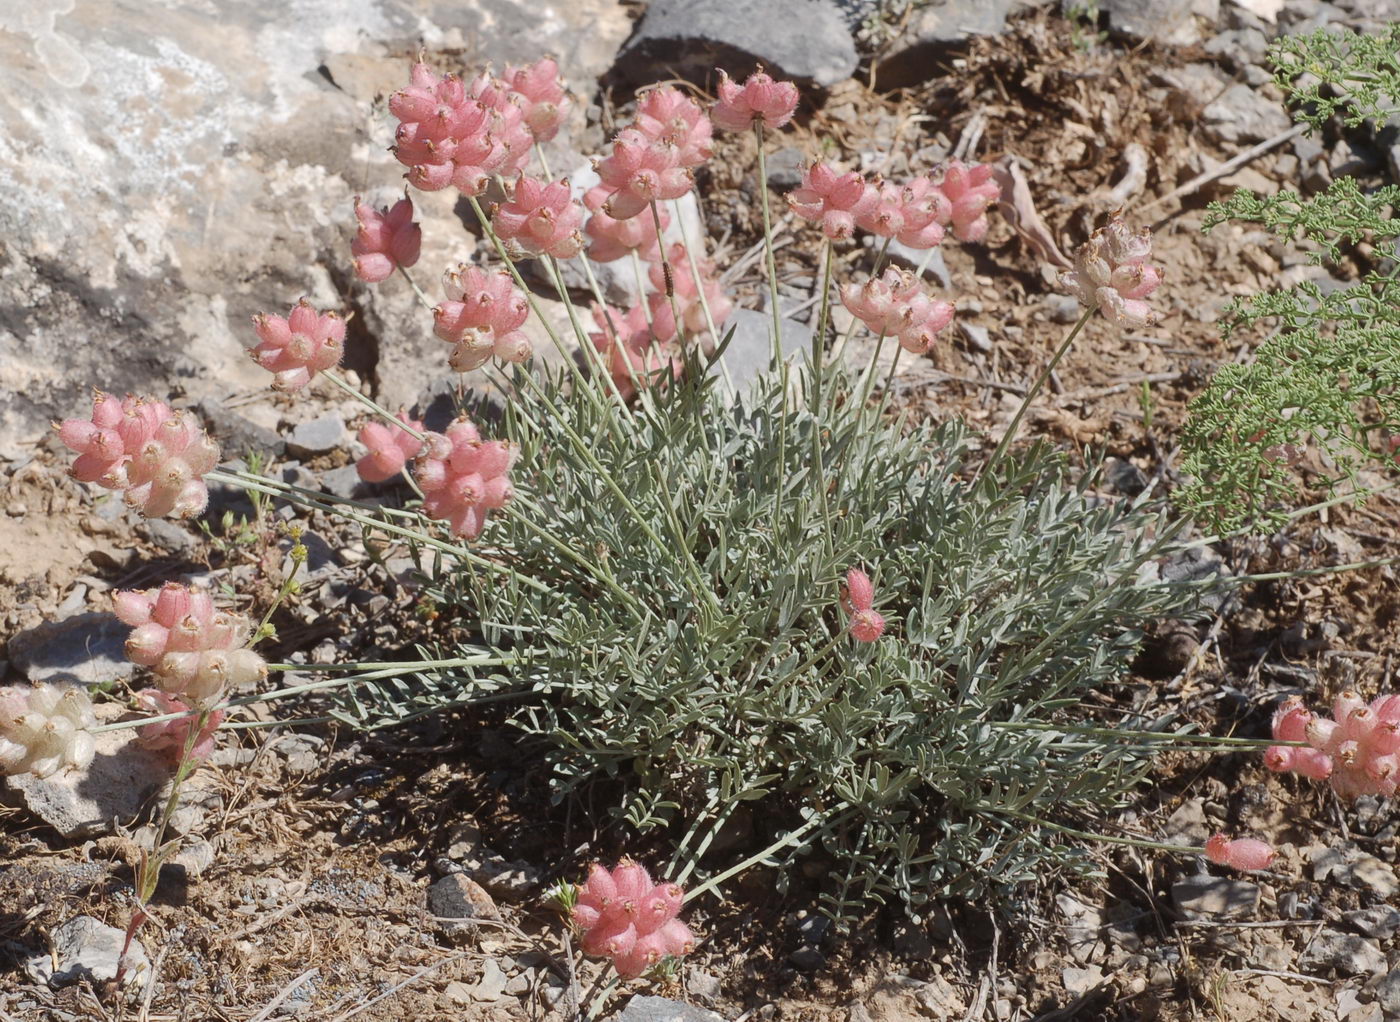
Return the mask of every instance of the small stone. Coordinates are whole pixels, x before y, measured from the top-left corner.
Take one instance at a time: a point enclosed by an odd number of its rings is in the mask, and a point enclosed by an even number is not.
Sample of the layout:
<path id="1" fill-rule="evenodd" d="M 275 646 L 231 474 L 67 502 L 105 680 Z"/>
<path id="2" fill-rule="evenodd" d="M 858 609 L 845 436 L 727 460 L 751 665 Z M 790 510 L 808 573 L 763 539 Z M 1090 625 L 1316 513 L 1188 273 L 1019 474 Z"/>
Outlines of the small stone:
<path id="1" fill-rule="evenodd" d="M 825 956 L 819 951 L 812 947 L 802 947 L 792 952 L 788 957 L 789 962 L 798 969 L 805 972 L 814 972 L 822 968 L 826 962 Z"/>
<path id="2" fill-rule="evenodd" d="M 1387 940 L 1400 930 L 1400 910 L 1388 905 L 1343 912 L 1343 919 L 1350 926 L 1366 936 L 1381 940 Z"/>
<path id="3" fill-rule="evenodd" d="M 1047 297 L 1044 303 L 1052 322 L 1063 324 L 1075 323 L 1082 314 L 1082 308 L 1077 299 L 1068 295 L 1053 294 Z"/>
<path id="4" fill-rule="evenodd" d="M 1237 67 L 1262 63 L 1268 47 L 1268 41 L 1262 32 L 1253 28 L 1223 31 L 1206 42 L 1204 48 L 1206 52 L 1225 57 Z"/>
<path id="5" fill-rule="evenodd" d="M 1245 84 L 1239 83 L 1231 86 L 1220 96 L 1204 108 L 1203 118 L 1207 128 L 1218 141 L 1231 145 L 1265 140 L 1287 130 L 1293 122 L 1281 105 Z"/>
<path id="6" fill-rule="evenodd" d="M 474 919 L 499 919 L 499 912 L 491 896 L 475 881 L 461 873 L 454 873 L 440 879 L 428 889 L 428 907 L 431 914 L 437 917 L 445 933 L 454 938 L 474 933 L 477 928 Z"/>
<path id="7" fill-rule="evenodd" d="M 126 940 L 125 931 L 105 924 L 90 916 L 80 915 L 59 926 L 51 935 L 51 954 L 37 957 L 27 962 L 27 971 L 33 980 L 57 989 L 85 979 L 99 989 L 103 982 L 114 979 Z M 143 989 L 151 977 L 150 961 L 140 941 L 133 939 L 126 953 L 126 972 L 136 990 Z"/>
<path id="8" fill-rule="evenodd" d="M 883 88 L 897 88 L 916 84 L 934 77 L 940 64 L 938 59 L 951 48 L 973 36 L 999 35 L 1005 31 L 1007 15 L 1022 6 L 1019 0 L 933 0 L 913 5 L 898 37 L 889 46 L 879 64 L 879 80 Z"/>
<path id="9" fill-rule="evenodd" d="M 131 630 L 111 613 L 94 612 L 74 615 L 59 621 L 51 621 L 13 635 L 9 642 L 9 655 L 14 664 L 33 683 L 69 681 L 91 686 L 129 679 L 134 675 L 135 665 L 126 658 L 124 646 Z"/>
<path id="10" fill-rule="evenodd" d="M 471 991 L 471 995 L 474 1000 L 481 1002 L 492 1002 L 499 1000 L 505 990 L 508 979 L 493 957 L 484 960 L 482 975 Z"/>
<path id="11" fill-rule="evenodd" d="M 1103 985 L 1105 977 L 1102 969 L 1096 965 L 1083 968 L 1067 968 L 1062 971 L 1062 981 L 1067 994 L 1073 997 L 1081 997 Z"/>
<path id="12" fill-rule="evenodd" d="M 766 158 L 767 180 L 770 188 L 782 192 L 790 191 L 800 185 L 807 159 L 801 150 L 791 147 L 785 147 Z"/>
<path id="13" fill-rule="evenodd" d="M 611 1022 L 725 1022 L 721 1017 L 712 1011 L 663 997 L 634 995 L 620 1013 L 612 1017 Z"/>
<path id="14" fill-rule="evenodd" d="M 532 989 L 534 982 L 534 974 L 532 970 L 526 969 L 509 979 L 504 988 L 504 993 L 518 997 L 526 995 Z"/>
<path id="15" fill-rule="evenodd" d="M 1326 927 L 1317 931 L 1299 956 L 1298 969 L 1309 974 L 1319 970 L 1331 968 L 1345 975 L 1370 975 L 1386 968 L 1386 958 L 1372 942 L 1354 934 L 1346 934 Z"/>
<path id="16" fill-rule="evenodd" d="M 353 463 L 323 472 L 320 476 L 321 490 L 343 499 L 361 499 L 366 486 L 360 477 L 358 470 Z"/>
<path id="17" fill-rule="evenodd" d="M 985 353 L 992 351 L 992 345 L 987 328 L 956 318 L 955 322 L 960 332 L 971 348 L 979 352 Z"/>
<path id="18" fill-rule="evenodd" d="M 166 519 L 158 518 L 143 521 L 140 529 L 148 540 L 161 549 L 176 556 L 187 558 L 193 556 L 200 548 L 200 539 L 190 528 Z"/>
<path id="19" fill-rule="evenodd" d="M 445 987 L 444 994 L 453 1004 L 464 1005 L 471 1003 L 472 999 L 472 988 L 459 981 L 452 981 Z"/>
<path id="20" fill-rule="evenodd" d="M 254 454 L 273 459 L 281 457 L 285 452 L 286 444 L 276 433 L 230 409 L 213 397 L 206 397 L 197 405 L 197 410 L 211 436 L 219 443 L 225 457 L 236 457 L 245 458 Z"/>
<path id="21" fill-rule="evenodd" d="M 698 969 L 688 970 L 685 982 L 687 992 L 693 997 L 707 1001 L 715 1001 L 721 996 L 721 982 L 714 976 Z"/>
<path id="22" fill-rule="evenodd" d="M 1384 900 L 1389 900 L 1400 891 L 1400 884 L 1393 868 L 1375 857 L 1363 852 L 1353 844 L 1322 848 L 1312 859 L 1313 877 L 1315 881 L 1338 883 L 1373 895 Z"/>
<path id="23" fill-rule="evenodd" d="M 804 943 L 813 946 L 819 945 L 825 938 L 830 927 L 830 919 L 824 915 L 808 914 L 797 922 L 796 930 Z"/>
<path id="24" fill-rule="evenodd" d="M 1081 901 L 1068 893 L 1062 893 L 1056 897 L 1056 903 L 1068 923 L 1065 933 L 1071 955 L 1083 965 L 1102 957 L 1105 950 L 1101 929 L 1103 925 L 1102 914 L 1098 909 Z"/>
<path id="25" fill-rule="evenodd" d="M 506 861 L 499 856 L 492 856 L 475 873 L 480 882 L 494 897 L 509 903 L 518 903 L 531 897 L 542 885 L 544 880 L 543 873 L 536 867 L 520 861 Z"/>
<path id="26" fill-rule="evenodd" d="M 734 333 L 721 358 L 737 393 L 744 394 L 751 384 L 768 370 L 772 352 L 772 318 L 770 314 L 740 308 L 734 310 L 724 325 L 719 328 L 721 336 L 733 328 Z M 782 350 L 785 357 L 792 358 L 811 347 L 812 328 L 789 319 L 781 321 L 782 335 Z M 710 369 L 711 375 L 723 377 L 723 370 L 718 363 Z"/>
<path id="27" fill-rule="evenodd" d="M 1104 463 L 1104 481 L 1117 493 L 1127 496 L 1137 496 L 1145 490 L 1148 484 L 1148 479 L 1141 469 L 1126 459 L 1110 458 Z"/>
<path id="28" fill-rule="evenodd" d="M 348 445 L 351 436 L 344 420 L 339 414 L 331 414 L 296 425 L 287 439 L 287 450 L 296 457 L 307 458 L 337 450 Z"/>
<path id="29" fill-rule="evenodd" d="M 947 289 L 952 285 L 951 275 L 946 265 L 941 249 L 936 247 L 928 250 L 916 250 L 896 240 L 891 240 L 885 253 L 892 262 L 912 270 L 916 270 L 923 265 L 922 277 L 938 283 L 940 287 Z M 966 311 L 969 307 L 968 300 L 963 300 L 958 303 L 958 311 Z M 874 235 L 864 235 L 862 241 L 874 242 Z"/>
<path id="30" fill-rule="evenodd" d="M 1390 970 L 1374 989 L 1375 1003 L 1379 1005 L 1388 1019 L 1400 1018 L 1400 967 Z"/>
<path id="31" fill-rule="evenodd" d="M 1260 896 L 1259 885 L 1249 881 L 1215 877 L 1203 874 L 1187 878 L 1174 884 L 1172 888 L 1173 899 L 1178 908 L 1190 918 L 1212 918 L 1231 919 L 1253 917 L 1257 910 Z"/>

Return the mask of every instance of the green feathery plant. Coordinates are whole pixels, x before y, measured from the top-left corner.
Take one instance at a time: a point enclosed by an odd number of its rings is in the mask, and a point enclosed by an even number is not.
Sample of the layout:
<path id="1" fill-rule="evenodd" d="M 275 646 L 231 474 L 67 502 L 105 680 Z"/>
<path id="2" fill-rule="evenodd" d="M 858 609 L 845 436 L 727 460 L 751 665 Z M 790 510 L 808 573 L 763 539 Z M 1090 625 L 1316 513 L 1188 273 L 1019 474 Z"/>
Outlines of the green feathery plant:
<path id="1" fill-rule="evenodd" d="M 1298 486 L 1291 468 L 1311 445 L 1324 453 L 1330 485 L 1359 489 L 1358 472 L 1394 452 L 1392 437 L 1400 432 L 1400 409 L 1395 401 L 1400 381 L 1400 283 L 1393 257 L 1352 286 L 1328 291 L 1311 281 L 1232 302 L 1223 335 L 1266 321 L 1276 325 L 1276 332 L 1257 348 L 1250 363 L 1224 365 L 1192 407 L 1183 435 L 1184 469 L 1191 481 L 1177 493 L 1178 506 L 1223 530 L 1246 527 L 1262 532 L 1279 526 Z M 1400 103 L 1400 24 L 1381 37 L 1330 30 L 1278 40 L 1270 53 L 1278 82 L 1287 92 L 1297 119 L 1317 129 L 1335 115 L 1349 127 L 1391 115 Z M 1343 177 L 1309 200 L 1289 191 L 1262 197 L 1241 189 L 1227 201 L 1210 204 L 1205 223 L 1206 231 L 1230 219 L 1260 224 L 1287 242 L 1309 242 L 1314 265 L 1340 260 L 1342 245 L 1368 240 L 1380 247 L 1400 236 L 1400 187 L 1388 186 L 1365 193 L 1353 177 Z"/>

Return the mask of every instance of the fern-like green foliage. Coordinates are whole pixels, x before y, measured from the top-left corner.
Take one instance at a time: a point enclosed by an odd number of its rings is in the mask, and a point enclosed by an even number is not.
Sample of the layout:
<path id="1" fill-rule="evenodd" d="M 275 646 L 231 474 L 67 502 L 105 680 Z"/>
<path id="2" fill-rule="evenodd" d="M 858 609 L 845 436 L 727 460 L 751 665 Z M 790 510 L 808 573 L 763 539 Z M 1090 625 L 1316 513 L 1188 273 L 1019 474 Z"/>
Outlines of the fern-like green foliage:
<path id="1" fill-rule="evenodd" d="M 702 873 L 732 865 L 745 851 L 702 857 L 720 827 L 742 815 L 754 822 L 757 849 L 806 824 L 813 834 L 774 858 L 820 853 L 831 865 L 827 909 L 838 918 L 875 899 L 917 907 L 930 898 L 1036 881 L 1089 865 L 1079 846 L 1020 818 L 1094 821 L 1123 804 L 1152 764 L 1144 746 L 1057 730 L 1057 722 L 1082 719 L 1085 695 L 1118 679 L 1137 647 L 1142 623 L 1183 611 L 1200 589 L 1158 581 L 1156 563 L 1177 550 L 1176 529 L 1155 508 L 1100 499 L 1086 483 L 1070 483 L 1060 457 L 1038 447 L 994 477 L 969 482 L 967 433 L 958 425 L 905 428 L 853 398 L 849 378 L 832 369 L 818 413 L 792 394 L 788 370 L 767 376 L 737 405 L 711 381 L 682 383 L 631 411 L 547 380 L 539 396 L 526 389 L 508 411 L 505 432 L 523 444 L 514 511 L 492 523 L 478 552 L 502 564 L 500 573 L 441 562 L 426 588 L 480 643 L 429 654 L 520 658 L 509 671 L 433 671 L 355 692 L 345 711 L 356 724 L 374 726 L 477 699 L 505 700 L 550 767 L 557 794 L 609 809 L 622 832 L 663 830 L 676 840 L 676 859 L 665 876 L 698 862 Z M 873 645 L 853 642 L 838 606 L 840 578 L 857 564 L 869 571 L 889 630 Z"/>
<path id="2" fill-rule="evenodd" d="M 1386 437 L 1400 428 L 1397 387 L 1400 382 L 1400 288 L 1393 259 L 1386 273 L 1372 273 L 1356 285 L 1327 293 L 1311 281 L 1233 302 L 1224 329 L 1226 338 L 1242 327 L 1266 323 L 1277 331 L 1256 349 L 1250 362 L 1223 366 L 1191 408 L 1183 436 L 1184 468 L 1190 482 L 1176 493 L 1179 506 L 1221 530 L 1250 529 L 1264 532 L 1281 524 L 1298 488 L 1292 464 L 1310 447 L 1323 452 L 1331 483 L 1356 482 L 1358 471 L 1390 453 Z M 1400 25 L 1380 38 L 1332 31 L 1279 40 L 1272 51 L 1279 82 L 1288 88 L 1299 119 L 1316 126 L 1338 112 L 1349 125 L 1385 113 L 1400 100 Z M 1206 231 L 1229 219 L 1258 223 L 1288 242 L 1310 241 L 1315 265 L 1341 258 L 1341 243 L 1389 244 L 1400 235 L 1400 187 L 1388 186 L 1364 193 L 1355 178 L 1343 177 L 1308 200 L 1291 191 L 1261 197 L 1244 190 L 1208 208 Z"/>

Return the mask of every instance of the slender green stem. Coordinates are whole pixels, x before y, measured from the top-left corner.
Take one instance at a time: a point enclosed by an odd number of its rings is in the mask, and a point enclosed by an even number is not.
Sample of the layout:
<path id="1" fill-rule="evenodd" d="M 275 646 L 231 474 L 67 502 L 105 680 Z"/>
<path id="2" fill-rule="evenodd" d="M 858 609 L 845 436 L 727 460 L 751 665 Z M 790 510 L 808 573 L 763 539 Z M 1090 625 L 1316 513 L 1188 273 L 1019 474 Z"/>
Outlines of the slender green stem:
<path id="1" fill-rule="evenodd" d="M 825 367 L 825 340 L 829 317 L 834 245 L 830 239 L 825 239 L 824 245 L 822 287 L 818 318 L 812 341 L 812 364 L 820 380 Z"/>
<path id="2" fill-rule="evenodd" d="M 665 244 L 660 241 L 662 229 L 657 202 L 653 199 L 649 203 L 649 207 L 658 239 L 658 249 L 665 287 L 665 294 L 671 309 L 675 326 L 675 335 L 678 340 L 684 340 L 684 326 L 675 294 L 674 273 Z M 696 285 L 698 289 L 700 281 L 697 274 Z"/>
<path id="3" fill-rule="evenodd" d="M 864 406 L 869 399 L 872 391 L 873 380 L 875 376 L 879 358 L 887 337 L 887 333 L 881 332 L 878 337 L 875 348 L 870 361 L 866 366 L 859 382 L 859 395 L 858 405 Z"/>
<path id="4" fill-rule="evenodd" d="M 1180 855 L 1205 855 L 1205 849 L 1201 847 L 1178 845 L 1136 838 L 1088 832 L 1056 823 L 1014 810 L 999 808 L 979 810 L 986 816 L 1003 816 L 1017 819 L 1086 841 L 1113 844 L 1169 852 Z"/>
<path id="5" fill-rule="evenodd" d="M 777 285 L 772 226 L 767 178 L 763 126 L 762 119 L 754 119 L 754 129 L 758 152 L 758 188 L 761 198 L 761 206 L 764 229 L 764 240 L 769 289 L 769 299 L 773 320 L 772 359 L 775 365 L 782 361 L 781 336 L 781 313 Z"/>
<path id="6" fill-rule="evenodd" d="M 1274 581 L 1328 575 L 1400 564 L 1400 556 L 1395 556 L 1324 567 L 1242 575 L 1215 576 L 1199 579 L 1170 580 L 1154 583 L 1154 588 L 1185 587 L 1198 587 L 1205 588 L 1221 585 L 1235 586 L 1255 582 Z"/>
<path id="7" fill-rule="evenodd" d="M 856 328 L 861 321 L 853 316 L 845 331 L 833 347 L 829 361 L 834 362 L 842 355 L 853 336 Z M 885 261 L 892 238 L 886 238 L 877 254 L 870 279 L 874 279 L 878 277 Z M 873 368 L 868 371 L 873 372 Z"/>
<path id="8" fill-rule="evenodd" d="M 435 306 L 418 284 L 413 279 L 402 265 L 395 266 L 407 282 L 417 297 L 421 305 L 430 312 L 435 312 Z"/>
<path id="9" fill-rule="evenodd" d="M 564 285 L 558 262 L 551 256 L 547 254 L 540 259 L 547 271 L 552 285 L 565 306 L 580 349 L 593 372 L 597 374 L 620 404 L 626 407 L 625 403 L 615 381 L 602 363 L 602 357 L 590 340 L 578 316 L 577 311 Z M 615 427 L 615 420 L 609 418 L 610 427 Z M 592 281 L 591 267 L 586 273 Z M 580 258 L 587 268 L 587 258 Z"/>
<path id="10" fill-rule="evenodd" d="M 293 541 L 291 552 L 292 569 L 283 580 L 276 597 L 269 606 L 252 634 L 252 644 L 256 644 L 261 638 L 270 633 L 269 624 L 273 615 L 288 595 L 297 588 L 296 576 L 307 557 L 307 549 L 301 541 L 301 526 L 294 526 Z"/>
<path id="11" fill-rule="evenodd" d="M 540 526 L 508 504 L 502 511 L 509 517 L 523 526 L 567 560 L 574 562 L 587 570 L 589 574 L 598 576 L 625 605 L 629 606 L 640 621 L 647 617 L 647 611 L 635 595 L 627 591 L 617 582 L 610 569 L 592 562 L 585 556 L 564 543 L 548 529 Z"/>
<path id="12" fill-rule="evenodd" d="M 410 435 L 417 440 L 422 441 L 427 438 L 423 432 L 407 424 L 386 409 L 351 385 L 338 374 L 330 370 L 324 370 L 321 375 L 337 387 L 381 417 L 388 423 L 397 427 Z"/>
<path id="13" fill-rule="evenodd" d="M 1025 395 L 1002 439 L 980 472 L 978 478 L 987 475 L 1009 448 L 1029 407 L 1083 328 L 1097 310 L 1097 305 L 1088 306 L 1079 319 Z"/>
<path id="14" fill-rule="evenodd" d="M 1122 739 L 1132 739 L 1160 741 L 1162 745 L 1179 744 L 1200 744 L 1222 749 L 1264 749 L 1277 745 L 1307 746 L 1307 742 L 1298 742 L 1213 736 L 1202 734 L 1148 731 L 1045 722 L 1021 721 L 980 721 L 982 725 L 1000 730 L 1053 732 L 1076 735 Z"/>
<path id="15" fill-rule="evenodd" d="M 199 734 L 205 728 L 212 711 L 206 709 L 193 711 L 194 719 L 188 729 L 179 762 L 171 784 L 171 790 L 161 812 L 152 846 L 152 856 L 143 860 L 137 885 L 140 903 L 148 903 L 155 893 L 163 861 L 162 848 L 170 821 L 178 806 L 180 790 L 183 783 L 193 771 L 194 765 L 191 755 Z"/>
<path id="16" fill-rule="evenodd" d="M 685 219 L 682 214 L 679 200 L 672 200 L 672 214 L 682 239 L 682 246 L 686 254 L 696 287 L 697 295 L 707 327 L 713 343 L 717 345 L 720 340 L 720 335 L 711 311 L 696 250 L 685 228 Z M 720 363 L 721 370 L 728 387 L 732 392 L 734 385 L 731 375 L 725 360 L 721 356 Z"/>
<path id="17" fill-rule="evenodd" d="M 779 850 L 799 843 L 813 831 L 824 826 L 833 827 L 853 814 L 853 809 L 825 824 L 819 819 L 810 820 L 759 852 L 727 870 L 710 878 L 685 894 L 684 901 L 688 902 L 715 888 L 732 877 L 763 861 Z"/>
<path id="18" fill-rule="evenodd" d="M 884 382 L 882 393 L 888 395 L 891 391 L 893 381 L 897 371 L 898 365 L 904 349 L 902 344 L 897 344 L 889 371 Z"/>

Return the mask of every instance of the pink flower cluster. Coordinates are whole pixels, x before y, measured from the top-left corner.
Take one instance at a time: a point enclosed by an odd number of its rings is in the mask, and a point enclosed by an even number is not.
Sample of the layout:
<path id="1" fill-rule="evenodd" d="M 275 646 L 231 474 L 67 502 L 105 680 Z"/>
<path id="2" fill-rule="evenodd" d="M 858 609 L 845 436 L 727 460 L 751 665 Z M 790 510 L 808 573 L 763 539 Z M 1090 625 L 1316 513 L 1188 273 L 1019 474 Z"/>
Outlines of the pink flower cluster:
<path id="1" fill-rule="evenodd" d="M 8 774 L 29 772 L 43 779 L 67 767 L 85 769 L 91 762 L 95 753 L 95 744 L 90 730 L 97 722 L 87 691 L 79 687 L 39 683 L 30 688 L 10 687 L 0 688 L 0 772 Z"/>
<path id="2" fill-rule="evenodd" d="M 518 454 L 518 446 L 504 441 L 483 442 L 475 426 L 463 417 L 449 425 L 444 434 L 428 433 L 424 449 L 415 462 L 414 475 L 424 495 L 423 510 L 430 517 L 447 521 L 453 534 L 473 540 L 482 532 L 488 510 L 502 507 L 512 499 L 514 494 L 507 475 Z"/>
<path id="3" fill-rule="evenodd" d="M 623 258 L 634 251 L 644 260 L 659 260 L 660 250 L 656 221 L 650 216 L 640 216 L 619 220 L 609 215 L 604 207 L 612 192 L 606 185 L 598 185 L 586 192 L 583 201 L 591 214 L 583 229 L 589 240 L 587 256 L 595 262 L 604 263 Z M 658 207 L 661 230 L 667 230 L 671 220 L 669 212 L 665 207 Z"/>
<path id="4" fill-rule="evenodd" d="M 370 483 L 384 482 L 402 471 L 407 461 L 417 456 L 422 449 L 424 441 L 405 429 L 372 420 L 358 432 L 358 439 L 368 452 L 355 463 L 360 479 Z M 424 423 L 410 418 L 402 411 L 397 418 L 410 429 L 423 433 Z"/>
<path id="5" fill-rule="evenodd" d="M 1355 691 L 1347 690 L 1338 695 L 1333 703 L 1331 719 L 1311 713 L 1296 696 L 1285 701 L 1273 715 L 1272 732 L 1275 741 L 1304 742 L 1308 744 L 1271 746 L 1265 753 L 1265 766 L 1276 772 L 1294 772 L 1317 780 L 1328 779 L 1333 790 L 1344 799 L 1363 795 L 1394 796 L 1400 779 L 1400 695 L 1382 695 L 1368 704 Z"/>
<path id="6" fill-rule="evenodd" d="M 646 210 L 652 202 L 678 198 L 687 193 L 694 184 L 693 169 L 711 157 L 712 123 L 700 106 L 673 87 L 667 86 L 647 92 L 638 102 L 636 121 L 620 132 L 614 141 L 611 155 L 597 162 L 596 170 L 609 195 L 602 207 L 615 220 L 628 220 Z"/>
<path id="7" fill-rule="evenodd" d="M 144 725 L 139 730 L 139 741 L 149 749 L 165 754 L 173 763 L 178 764 L 190 739 L 190 733 L 199 721 L 191 707 L 181 700 L 158 689 L 142 689 L 134 695 L 139 708 L 154 716 L 163 716 L 171 714 L 191 714 L 181 718 Z M 192 762 L 205 761 L 212 754 L 215 742 L 214 736 L 226 716 L 225 711 L 219 710 L 207 715 L 190 748 L 189 757 Z"/>
<path id="8" fill-rule="evenodd" d="M 520 173 L 528 161 L 533 140 L 554 134 L 564 115 L 563 91 L 552 62 L 542 61 L 523 69 L 508 69 L 509 84 L 481 74 L 468 86 L 456 75 L 440 76 L 421 61 L 412 67 L 409 86 L 390 96 L 390 112 L 401 122 L 396 130 L 394 156 L 410 169 L 408 179 L 422 190 L 439 190 L 451 184 L 470 197 L 482 193 L 493 175 Z"/>
<path id="9" fill-rule="evenodd" d="M 379 283 L 388 278 L 396 267 L 411 267 L 419 260 L 422 234 L 420 225 L 413 221 L 414 210 L 411 200 L 405 197 L 386 210 L 378 210 L 355 198 L 355 212 L 359 225 L 351 246 L 356 275 L 366 283 Z"/>
<path id="10" fill-rule="evenodd" d="M 710 113 L 715 125 L 727 131 L 748 131 L 757 120 L 767 129 L 777 129 L 788 123 L 794 114 L 800 96 L 794 83 L 776 81 L 768 74 L 760 70 L 749 76 L 742 86 L 738 85 L 721 69 L 717 87 L 718 99 Z"/>
<path id="11" fill-rule="evenodd" d="M 1204 850 L 1208 859 L 1214 863 L 1241 870 L 1263 870 L 1270 866 L 1275 856 L 1274 850 L 1265 842 L 1247 838 L 1231 840 L 1225 833 L 1217 833 L 1207 840 Z"/>
<path id="12" fill-rule="evenodd" d="M 197 515 L 205 508 L 209 496 L 203 478 L 219 461 L 219 448 L 185 411 L 175 412 L 162 402 L 129 396 L 121 400 L 97 390 L 90 419 L 67 419 L 58 426 L 59 439 L 78 455 L 70 471 L 76 479 L 123 492 L 126 503 L 148 517 Z"/>
<path id="13" fill-rule="evenodd" d="M 653 302 L 657 319 L 653 325 L 647 322 L 647 309 L 638 304 L 624 313 L 610 307 L 593 306 L 593 316 L 601 330 L 590 334 L 590 339 L 600 354 L 621 398 L 626 401 L 636 395 L 638 384 L 645 387 L 678 377 L 683 367 L 683 360 L 673 354 L 670 347 L 658 340 L 658 334 L 664 331 L 666 337 L 674 336 L 674 319 L 663 294 L 660 303 Z"/>
<path id="14" fill-rule="evenodd" d="M 673 882 L 654 884 L 643 866 L 625 858 L 611 872 L 598 863 L 591 867 L 587 881 L 578 889 L 578 899 L 572 913 L 572 921 L 581 933 L 581 945 L 585 953 L 611 959 L 619 975 L 624 978 L 638 977 L 668 956 L 680 957 L 694 950 L 694 937 L 688 927 L 676 917 L 684 903 L 683 890 Z"/>
<path id="15" fill-rule="evenodd" d="M 733 305 L 716 276 L 716 267 L 712 260 L 697 257 L 696 266 L 700 272 L 698 279 L 693 271 L 684 246 L 678 242 L 670 246 L 667 255 L 671 273 L 673 294 L 684 332 L 694 338 L 708 333 L 705 311 L 706 303 L 717 330 L 725 323 L 733 309 Z M 659 259 L 650 263 L 648 270 L 649 280 L 655 292 L 649 296 L 654 326 L 662 319 L 661 306 L 669 313 L 671 302 L 665 293 L 666 269 Z M 664 331 L 657 327 L 658 339 L 668 339 L 674 336 L 674 327 Z M 674 325 L 674 312 L 668 318 Z M 704 303 L 700 300 L 703 291 Z"/>
<path id="16" fill-rule="evenodd" d="M 928 351 L 937 333 L 946 328 L 953 319 L 954 307 L 949 303 L 929 298 L 914 273 L 890 266 L 879 278 L 871 278 L 863 284 L 850 284 L 841 288 L 841 299 L 844 306 L 873 332 L 897 337 L 900 344 L 905 350 L 920 354 Z"/>
<path id="17" fill-rule="evenodd" d="M 464 263 L 444 273 L 444 289 L 449 299 L 434 308 L 434 331 L 438 337 L 455 345 L 448 362 L 454 371 L 465 373 L 480 367 L 494 355 L 507 362 L 524 362 L 532 356 L 532 344 L 521 328 L 530 314 L 527 296 L 515 286 L 509 273 L 504 271 L 490 272 Z"/>
<path id="18" fill-rule="evenodd" d="M 547 183 L 520 174 L 507 201 L 495 207 L 492 216 L 492 229 L 501 238 L 512 259 L 546 254 L 560 260 L 573 258 L 584 247 L 585 239 L 580 228 L 583 218 L 583 209 L 572 197 L 567 179 Z"/>
<path id="19" fill-rule="evenodd" d="M 1145 299 L 1155 291 L 1162 279 L 1160 268 L 1145 262 L 1151 252 L 1151 234 L 1147 227 L 1133 233 L 1116 211 L 1106 226 L 1096 230 L 1075 254 L 1075 270 L 1061 275 L 1060 283 L 1088 308 L 1098 307 L 1108 319 L 1121 328 L 1152 325 L 1157 318 Z"/>
<path id="20" fill-rule="evenodd" d="M 126 643 L 126 654 L 134 663 L 152 668 L 159 690 L 197 709 L 206 709 L 218 702 L 226 688 L 243 686 L 267 676 L 265 661 L 248 646 L 251 628 L 247 618 L 239 614 L 216 611 L 209 593 L 169 582 L 159 590 L 116 592 L 113 606 L 118 619 L 134 628 Z"/>
<path id="21" fill-rule="evenodd" d="M 828 163 L 817 163 L 808 168 L 799 187 L 788 196 L 789 206 L 801 217 L 819 225 L 826 238 L 838 241 L 850 239 L 857 227 L 921 251 L 939 245 L 949 228 L 960 241 L 981 242 L 988 228 L 986 210 L 999 198 L 1000 189 L 992 178 L 993 168 L 985 164 L 968 165 L 954 159 L 944 166 L 940 179 L 923 175 L 902 186 L 880 181 L 868 182 L 857 172 L 841 173 Z"/>
<path id="22" fill-rule="evenodd" d="M 261 366 L 274 374 L 273 388 L 290 393 L 298 391 L 307 385 L 316 374 L 339 364 L 344 352 L 345 322 L 334 312 L 318 313 L 303 297 L 287 318 L 260 313 L 252 318 L 260 342 L 250 350 L 251 357 Z"/>
<path id="23" fill-rule="evenodd" d="M 850 635 L 859 642 L 875 642 L 883 633 L 886 624 L 883 616 L 873 610 L 873 586 L 867 574 L 859 569 L 852 568 L 847 573 L 841 599 L 841 606 L 850 617 Z"/>

